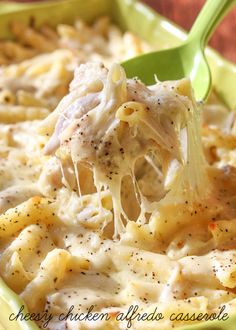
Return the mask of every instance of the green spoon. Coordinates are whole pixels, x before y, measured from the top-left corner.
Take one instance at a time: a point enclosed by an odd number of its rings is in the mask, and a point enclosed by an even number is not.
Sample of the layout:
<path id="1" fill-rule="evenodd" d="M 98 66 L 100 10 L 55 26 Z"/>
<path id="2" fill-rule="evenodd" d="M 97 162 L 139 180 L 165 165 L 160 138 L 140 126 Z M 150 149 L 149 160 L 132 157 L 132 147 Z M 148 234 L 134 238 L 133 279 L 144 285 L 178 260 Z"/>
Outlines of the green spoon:
<path id="1" fill-rule="evenodd" d="M 145 84 L 150 85 L 155 83 L 155 75 L 160 81 L 169 80 L 175 80 L 187 77 L 191 79 L 192 84 L 197 100 L 203 100 L 207 98 L 211 88 L 211 75 L 209 67 L 204 54 L 204 49 L 210 37 L 219 23 L 236 2 L 236 0 L 208 0 L 198 16 L 189 34 L 187 39 L 181 46 L 174 48 L 142 55 L 134 58 L 122 63 L 128 78 L 139 77 Z"/>

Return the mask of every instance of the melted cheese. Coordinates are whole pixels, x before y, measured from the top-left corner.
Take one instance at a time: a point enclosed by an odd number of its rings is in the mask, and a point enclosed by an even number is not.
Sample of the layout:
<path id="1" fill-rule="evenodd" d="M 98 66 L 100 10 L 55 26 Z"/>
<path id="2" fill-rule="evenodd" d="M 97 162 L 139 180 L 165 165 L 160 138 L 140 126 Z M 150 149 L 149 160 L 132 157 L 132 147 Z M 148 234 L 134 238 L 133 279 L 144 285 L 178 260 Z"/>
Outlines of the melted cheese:
<path id="1" fill-rule="evenodd" d="M 54 113 L 41 124 L 47 126 L 56 115 L 58 117 L 54 132 L 44 150 L 48 154 L 53 152 L 59 147 L 58 156 L 62 158 L 69 154 L 75 166 L 75 175 L 77 171 L 77 164 L 83 164 L 93 170 L 94 183 L 98 192 L 108 189 L 112 196 L 115 221 L 115 238 L 125 230 L 122 218 L 126 221 L 130 221 L 122 206 L 121 195 L 122 179 L 130 175 L 140 208 L 139 223 L 146 223 L 146 214 L 152 212 L 157 206 L 158 199 L 150 202 L 140 189 L 135 171 L 136 162 L 140 159 L 148 159 L 150 165 L 157 172 L 157 176 L 162 175 L 165 181 L 164 186 L 166 193 L 164 203 L 170 203 L 187 201 L 194 202 L 206 198 L 209 191 L 204 187 L 209 186 L 201 144 L 199 125 L 199 111 L 191 95 L 191 89 L 188 81 L 159 83 L 151 87 L 147 87 L 137 80 L 126 80 L 124 70 L 118 65 L 114 65 L 108 72 L 102 65 L 90 63 L 82 66 L 76 71 L 75 77 L 71 84 L 70 94 L 63 99 Z"/>

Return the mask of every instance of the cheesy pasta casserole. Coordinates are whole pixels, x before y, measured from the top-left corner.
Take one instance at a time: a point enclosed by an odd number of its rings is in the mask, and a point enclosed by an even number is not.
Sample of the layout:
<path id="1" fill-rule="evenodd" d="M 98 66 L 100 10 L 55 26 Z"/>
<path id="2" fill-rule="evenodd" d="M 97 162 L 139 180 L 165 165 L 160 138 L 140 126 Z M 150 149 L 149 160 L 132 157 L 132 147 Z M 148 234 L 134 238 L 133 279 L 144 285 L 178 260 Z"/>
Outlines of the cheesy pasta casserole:
<path id="1" fill-rule="evenodd" d="M 236 311 L 236 159 L 236 128 L 235 111 L 229 112 L 213 93 L 207 105 L 195 101 L 189 80 L 158 82 L 152 86 L 146 86 L 136 78 L 127 79 L 124 70 L 118 63 L 125 59 L 149 50 L 149 46 L 130 32 L 123 33 L 103 16 L 90 27 L 78 19 L 73 26 L 60 24 L 55 31 L 47 25 L 35 30 L 33 19 L 29 25 L 12 21 L 11 28 L 16 40 L 0 41 L 0 275 L 11 289 L 20 295 L 30 312 L 39 315 L 35 319 L 40 327 L 48 330 L 107 329 L 171 329 L 187 324 L 217 318 L 223 321 Z M 98 313 L 94 318 L 85 317 L 87 312 Z"/>

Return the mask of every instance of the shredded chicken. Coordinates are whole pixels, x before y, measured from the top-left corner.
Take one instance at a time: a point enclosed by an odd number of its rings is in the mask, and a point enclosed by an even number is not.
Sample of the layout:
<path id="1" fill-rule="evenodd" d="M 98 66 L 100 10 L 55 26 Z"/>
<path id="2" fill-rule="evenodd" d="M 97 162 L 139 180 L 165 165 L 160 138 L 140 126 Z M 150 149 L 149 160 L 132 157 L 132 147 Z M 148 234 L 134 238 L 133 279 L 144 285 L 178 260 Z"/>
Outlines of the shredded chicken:
<path id="1" fill-rule="evenodd" d="M 164 182 L 165 198 L 160 202 L 182 202 L 186 200 L 193 202 L 205 198 L 209 191 L 205 187 L 209 187 L 205 162 L 202 150 L 199 128 L 199 111 L 193 98 L 189 81 L 185 79 L 181 81 L 162 83 L 158 82 L 149 88 L 136 79 L 126 79 L 125 72 L 119 65 L 115 65 L 108 71 L 102 64 L 94 63 L 82 65 L 76 70 L 74 79 L 71 84 L 69 94 L 63 99 L 56 109 L 43 123 L 44 130 L 48 130 L 48 135 L 52 130 L 51 126 L 55 127 L 54 131 L 45 148 L 45 154 L 55 154 L 60 158 L 71 157 L 73 162 L 80 192 L 78 164 L 82 164 L 89 168 L 93 171 L 94 183 L 98 192 L 108 189 L 112 196 L 115 221 L 115 236 L 120 235 L 124 230 L 124 221 L 130 221 L 122 206 L 121 197 L 121 190 L 122 180 L 129 175 L 132 179 L 133 186 L 140 208 L 139 223 L 146 223 L 146 214 L 150 213 L 157 208 L 158 200 L 150 201 L 140 188 L 135 169 L 138 160 L 145 159 L 158 176 L 163 176 Z"/>

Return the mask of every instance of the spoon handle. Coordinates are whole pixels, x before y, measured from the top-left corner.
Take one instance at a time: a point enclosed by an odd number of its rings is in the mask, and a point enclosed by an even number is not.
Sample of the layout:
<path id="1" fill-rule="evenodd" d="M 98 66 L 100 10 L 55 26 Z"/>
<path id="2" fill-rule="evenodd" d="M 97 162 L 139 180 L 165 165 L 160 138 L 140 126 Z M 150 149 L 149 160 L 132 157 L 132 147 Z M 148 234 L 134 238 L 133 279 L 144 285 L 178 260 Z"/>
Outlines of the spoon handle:
<path id="1" fill-rule="evenodd" d="M 203 7 L 194 24 L 190 32 L 188 37 L 188 41 L 195 39 L 196 41 L 200 43 L 201 47 L 205 47 L 209 39 L 216 28 L 221 21 L 231 8 L 236 4 L 236 0 L 208 0 Z"/>

